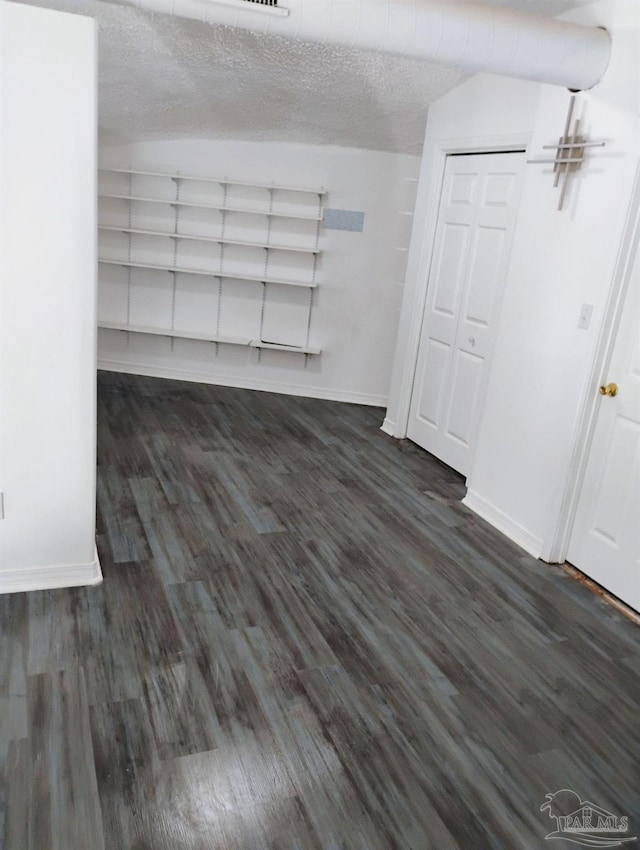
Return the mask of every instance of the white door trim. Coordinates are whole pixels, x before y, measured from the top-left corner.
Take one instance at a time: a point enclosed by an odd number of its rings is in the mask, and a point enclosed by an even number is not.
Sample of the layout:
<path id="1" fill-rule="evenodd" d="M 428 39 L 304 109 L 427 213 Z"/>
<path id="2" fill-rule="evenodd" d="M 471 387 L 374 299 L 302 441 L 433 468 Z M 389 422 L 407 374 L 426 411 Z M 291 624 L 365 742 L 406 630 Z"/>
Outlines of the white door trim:
<path id="1" fill-rule="evenodd" d="M 419 251 L 418 268 L 413 284 L 412 303 L 405 323 L 399 330 L 407 336 L 406 350 L 399 368 L 400 387 L 394 421 L 386 419 L 382 430 L 401 440 L 407 437 L 411 400 L 417 364 L 426 301 L 428 282 L 433 254 L 441 195 L 444 179 L 447 156 L 460 153 L 475 154 L 510 152 L 528 149 L 531 133 L 489 136 L 444 138 L 436 141 L 427 186 L 438 187 L 437 192 L 430 192 L 428 207 L 424 217 L 416 216 L 411 242 L 418 245 L 414 250 Z"/>
<path id="2" fill-rule="evenodd" d="M 599 406 L 597 388 L 602 383 L 611 359 L 625 299 L 628 289 L 636 250 L 640 250 L 640 163 L 639 159 L 621 242 L 618 252 L 613 276 L 605 308 L 604 318 L 585 393 L 581 403 L 569 470 L 564 490 L 559 517 L 552 538 L 544 543 L 540 558 L 551 563 L 563 563 L 566 558 L 582 486 L 593 441 Z"/>

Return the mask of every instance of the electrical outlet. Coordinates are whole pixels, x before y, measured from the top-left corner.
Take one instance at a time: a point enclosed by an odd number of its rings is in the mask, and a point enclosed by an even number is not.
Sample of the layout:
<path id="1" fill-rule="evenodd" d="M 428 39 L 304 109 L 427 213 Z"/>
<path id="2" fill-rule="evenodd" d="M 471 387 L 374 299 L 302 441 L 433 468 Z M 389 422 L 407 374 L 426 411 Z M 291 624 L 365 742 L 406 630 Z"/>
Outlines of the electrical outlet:
<path id="1" fill-rule="evenodd" d="M 593 311 L 594 308 L 593 305 L 584 303 L 582 305 L 578 322 L 578 328 L 588 330 L 590 325 Z"/>

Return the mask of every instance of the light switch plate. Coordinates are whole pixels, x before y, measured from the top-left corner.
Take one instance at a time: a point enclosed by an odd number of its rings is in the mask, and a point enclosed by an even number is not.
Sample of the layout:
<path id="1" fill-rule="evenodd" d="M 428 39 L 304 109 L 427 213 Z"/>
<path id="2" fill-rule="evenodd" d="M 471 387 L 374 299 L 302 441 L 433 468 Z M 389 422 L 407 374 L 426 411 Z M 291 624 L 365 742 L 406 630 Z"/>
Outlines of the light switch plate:
<path id="1" fill-rule="evenodd" d="M 593 311 L 593 305 L 584 303 L 582 305 L 578 322 L 578 328 L 588 330 L 590 325 Z"/>

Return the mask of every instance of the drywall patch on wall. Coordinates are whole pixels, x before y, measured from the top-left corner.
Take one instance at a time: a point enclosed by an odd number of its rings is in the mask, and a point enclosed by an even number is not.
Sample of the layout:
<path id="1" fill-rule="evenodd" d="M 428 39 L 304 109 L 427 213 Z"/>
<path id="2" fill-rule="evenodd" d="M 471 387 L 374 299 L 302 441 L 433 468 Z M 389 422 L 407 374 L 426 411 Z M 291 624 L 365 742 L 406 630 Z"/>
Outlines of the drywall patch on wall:
<path id="1" fill-rule="evenodd" d="M 322 225 L 323 229 L 329 229 L 346 231 L 362 233 L 364 229 L 365 213 L 357 211 L 345 210 L 326 208 L 323 215 Z"/>

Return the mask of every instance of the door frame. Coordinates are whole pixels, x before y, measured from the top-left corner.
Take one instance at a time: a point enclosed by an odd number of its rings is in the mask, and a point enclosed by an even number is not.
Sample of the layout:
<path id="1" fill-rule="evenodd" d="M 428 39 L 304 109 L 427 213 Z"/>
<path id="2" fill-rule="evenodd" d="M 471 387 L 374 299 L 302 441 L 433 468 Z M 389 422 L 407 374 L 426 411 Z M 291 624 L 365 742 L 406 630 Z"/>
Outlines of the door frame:
<path id="1" fill-rule="evenodd" d="M 564 490 L 558 519 L 550 539 L 544 542 L 540 558 L 550 563 L 562 563 L 566 560 L 584 479 L 592 448 L 598 413 L 600 409 L 597 387 L 603 382 L 612 358 L 625 300 L 629 289 L 636 251 L 640 250 L 640 158 L 636 167 L 634 183 L 625 221 L 621 243 L 617 254 L 613 276 L 607 297 L 602 325 L 587 384 L 580 407 L 569 468 Z"/>
<path id="2" fill-rule="evenodd" d="M 408 315 L 403 306 L 403 315 L 401 319 L 400 332 L 405 333 L 407 341 L 406 350 L 398 367 L 398 385 L 400 389 L 397 400 L 396 417 L 394 423 L 386 419 L 381 429 L 395 438 L 406 439 L 407 433 L 421 338 L 422 334 L 429 279 L 431 273 L 439 211 L 444 182 L 447 157 L 456 154 L 483 154 L 528 151 L 532 133 L 489 136 L 444 138 L 436 140 L 430 157 L 432 166 L 420 175 L 420 184 L 426 181 L 429 186 L 438 187 L 437 191 L 429 193 L 428 205 L 424 215 L 419 215 L 417 206 L 411 240 L 412 244 L 424 234 L 417 249 L 417 271 L 414 278 Z"/>

